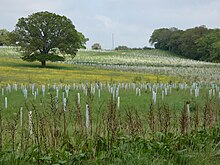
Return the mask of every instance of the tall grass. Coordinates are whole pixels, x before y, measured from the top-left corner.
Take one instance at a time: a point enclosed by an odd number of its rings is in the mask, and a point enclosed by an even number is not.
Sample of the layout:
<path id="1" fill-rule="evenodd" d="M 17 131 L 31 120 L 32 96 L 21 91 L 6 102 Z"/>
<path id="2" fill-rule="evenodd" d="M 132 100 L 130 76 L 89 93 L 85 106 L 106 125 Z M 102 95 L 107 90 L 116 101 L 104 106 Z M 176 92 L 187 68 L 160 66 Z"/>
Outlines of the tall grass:
<path id="1" fill-rule="evenodd" d="M 156 106 L 151 102 L 148 113 L 141 113 L 135 105 L 128 105 L 123 107 L 123 111 L 117 109 L 117 104 L 113 97 L 109 94 L 108 101 L 98 107 L 103 110 L 98 112 L 92 108 L 94 104 L 94 97 L 88 87 L 85 100 L 89 106 L 90 110 L 89 115 L 89 127 L 86 126 L 86 117 L 79 106 L 77 96 L 71 101 L 74 103 L 69 106 L 71 99 L 67 101 L 67 109 L 65 112 L 62 105 L 56 108 L 56 100 L 53 94 L 50 95 L 50 101 L 42 102 L 40 106 L 30 100 L 26 102 L 23 108 L 23 116 L 21 125 L 20 109 L 11 114 L 9 119 L 0 109 L 0 129 L 1 133 L 0 142 L 1 151 L 0 160 L 1 164 L 131 164 L 135 163 L 142 164 L 192 164 L 196 163 L 203 164 L 218 164 L 220 161 L 220 145 L 219 110 L 217 110 L 212 101 L 208 99 L 204 107 L 200 108 L 199 104 L 195 102 L 193 111 L 194 116 L 190 115 L 190 124 L 186 108 L 188 103 L 184 103 L 181 111 L 177 115 L 175 110 L 166 102 L 160 103 Z M 30 119 L 27 115 L 32 111 L 32 133 L 30 133 Z"/>

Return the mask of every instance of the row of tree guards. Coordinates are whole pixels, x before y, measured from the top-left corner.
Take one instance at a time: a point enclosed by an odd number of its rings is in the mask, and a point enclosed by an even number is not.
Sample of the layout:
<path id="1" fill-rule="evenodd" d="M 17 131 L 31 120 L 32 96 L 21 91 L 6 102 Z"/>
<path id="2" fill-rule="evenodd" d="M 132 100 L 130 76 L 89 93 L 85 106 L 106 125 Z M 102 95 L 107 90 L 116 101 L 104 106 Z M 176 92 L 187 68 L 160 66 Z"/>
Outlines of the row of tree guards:
<path id="1" fill-rule="evenodd" d="M 161 100 L 164 101 L 164 97 L 168 95 L 168 94 L 172 95 L 172 89 L 179 88 L 183 90 L 185 90 L 189 89 L 190 96 L 194 94 L 195 98 L 199 97 L 200 90 L 201 86 L 201 84 L 199 84 L 193 83 L 190 88 L 186 83 L 180 83 L 177 85 L 176 83 L 172 84 L 164 84 L 160 83 L 154 84 L 148 83 L 144 84 L 144 83 L 138 85 L 134 83 L 122 83 L 110 85 L 109 83 L 106 83 L 104 87 L 102 83 L 100 81 L 99 83 L 93 84 L 76 84 L 75 82 L 71 89 L 71 85 L 65 85 L 59 84 L 57 87 L 55 84 L 53 85 L 48 84 L 47 86 L 48 90 L 52 90 L 51 89 L 56 91 L 56 107 L 58 107 L 59 95 L 60 91 L 62 91 L 62 99 L 64 110 L 65 112 L 66 110 L 66 105 L 67 99 L 69 96 L 69 91 L 72 89 L 77 91 L 82 90 L 83 94 L 87 97 L 88 86 L 92 95 L 95 95 L 97 89 L 97 94 L 99 99 L 101 96 L 101 91 L 103 90 L 107 90 L 112 96 L 114 100 L 117 99 L 117 104 L 118 110 L 120 107 L 120 98 L 119 94 L 121 89 L 127 90 L 131 89 L 136 91 L 135 92 L 136 96 L 141 96 L 141 91 L 145 91 L 148 90 L 152 92 L 152 100 L 155 105 L 157 102 L 157 97 L 159 93 L 161 96 Z M 45 97 L 46 87 L 46 85 L 42 85 L 41 88 L 37 87 L 36 84 L 29 84 L 29 88 L 25 85 L 21 84 L 20 87 L 21 90 L 25 99 L 29 98 L 28 97 L 28 93 L 32 94 L 35 100 L 36 100 L 38 95 L 40 94 L 39 89 L 41 89 L 41 93 L 43 97 Z M 12 92 L 12 89 L 16 91 L 18 91 L 18 84 L 15 83 L 11 85 L 9 84 L 5 87 L 0 87 L 2 96 L 4 96 L 6 91 L 6 94 Z M 217 94 L 220 99 L 220 90 L 218 85 L 214 84 L 212 84 L 211 89 L 208 90 L 208 94 L 210 99 Z M 8 99 L 9 98 L 5 97 L 5 109 L 9 108 L 8 107 Z M 77 95 L 78 99 L 78 105 L 80 105 L 80 95 L 79 91 Z"/>
<path id="2" fill-rule="evenodd" d="M 203 85 L 199 83 L 194 83 L 190 85 L 184 83 L 180 83 L 176 84 L 176 83 L 171 84 L 155 83 L 154 84 L 148 83 L 134 84 L 136 83 L 125 83 L 111 84 L 107 82 L 105 85 L 100 82 L 93 84 L 83 84 L 85 83 L 78 84 L 74 83 L 71 87 L 71 85 L 56 84 L 50 85 L 51 84 L 37 86 L 36 84 L 32 84 L 26 85 L 21 84 L 19 85 L 15 83 L 11 84 L 7 84 L 6 86 L 0 86 L 2 93 L 1 93 L 4 98 L 4 107 L 6 111 L 9 107 L 9 104 L 13 102 L 12 100 L 8 100 L 7 94 L 14 92 L 22 92 L 25 99 L 32 97 L 35 101 L 41 92 L 43 97 L 46 97 L 46 90 L 54 90 L 56 94 L 55 98 L 56 102 L 56 110 L 60 104 L 59 105 L 59 101 L 61 90 L 62 92 L 62 108 L 65 113 L 67 110 L 67 98 L 68 100 L 70 90 L 75 90 L 77 93 L 77 107 L 81 107 L 81 94 L 88 95 L 88 90 L 93 95 L 95 95 L 97 90 L 98 99 L 101 97 L 101 91 L 106 91 L 110 93 L 112 97 L 112 99 L 116 101 L 117 110 L 120 110 L 120 90 L 134 90 L 136 97 L 140 97 L 142 91 L 148 90 L 152 92 L 152 103 L 156 105 L 158 94 L 160 94 L 163 102 L 165 95 L 172 95 L 172 89 L 176 89 L 185 90 L 189 91 L 189 95 L 193 95 L 193 90 L 195 98 L 199 97 L 199 92 L 203 87 L 209 88 L 208 91 L 209 98 L 216 97 L 216 93 L 219 100 L 220 100 L 220 87 L 216 84 L 209 84 Z M 90 128 L 90 107 L 89 103 L 86 103 L 85 108 L 82 107 L 85 111 L 85 124 L 86 128 Z M 33 133 L 32 111 L 28 111 L 29 131 L 30 135 L 34 134 Z M 186 105 L 188 123 L 190 123 L 190 105 L 188 102 Z M 23 112 L 23 106 L 20 109 L 20 122 L 22 126 Z"/>
<path id="3" fill-rule="evenodd" d="M 86 112 L 85 119 L 86 119 L 85 121 L 85 125 L 88 131 L 91 126 L 90 119 L 90 111 L 89 106 L 90 105 L 86 104 L 86 109 L 85 107 Z M 32 115 L 32 111 L 29 111 L 28 114 L 28 119 L 29 136 L 31 137 L 33 133 L 33 128 Z M 190 107 L 189 102 L 186 106 L 187 109 L 186 110 L 187 118 L 186 119 L 188 124 L 188 128 L 190 128 Z M 21 107 L 20 110 L 20 125 L 22 129 L 23 123 L 23 107 Z M 117 109 L 118 108 L 119 110 L 120 102 L 120 97 L 118 97 Z M 65 106 L 65 100 L 64 102 L 64 107 L 63 105 L 64 111 L 66 111 Z M 7 98 L 5 98 L 6 104 L 5 104 L 7 107 Z M 5 108 L 7 108 L 6 106 Z"/>

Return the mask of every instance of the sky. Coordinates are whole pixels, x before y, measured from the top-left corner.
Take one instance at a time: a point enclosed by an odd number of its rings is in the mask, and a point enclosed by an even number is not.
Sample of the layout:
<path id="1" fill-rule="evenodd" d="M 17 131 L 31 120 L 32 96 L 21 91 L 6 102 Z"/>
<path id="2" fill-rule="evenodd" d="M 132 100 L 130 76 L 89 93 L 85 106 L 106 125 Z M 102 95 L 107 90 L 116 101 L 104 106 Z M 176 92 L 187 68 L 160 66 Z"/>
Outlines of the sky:
<path id="1" fill-rule="evenodd" d="M 47 11 L 66 16 L 71 19 L 77 30 L 83 33 L 89 40 L 86 45 L 88 49 L 95 43 L 100 43 L 103 49 L 111 49 L 120 45 L 124 45 L 130 47 L 139 47 L 150 46 L 149 41 L 151 35 L 154 30 L 160 28 L 166 28 L 175 27 L 184 30 L 198 26 L 205 25 L 209 28 L 220 28 L 220 0 L 0 0 L 0 29 L 4 28 L 10 31 L 13 30 L 19 18 L 27 16 L 40 11 Z"/>

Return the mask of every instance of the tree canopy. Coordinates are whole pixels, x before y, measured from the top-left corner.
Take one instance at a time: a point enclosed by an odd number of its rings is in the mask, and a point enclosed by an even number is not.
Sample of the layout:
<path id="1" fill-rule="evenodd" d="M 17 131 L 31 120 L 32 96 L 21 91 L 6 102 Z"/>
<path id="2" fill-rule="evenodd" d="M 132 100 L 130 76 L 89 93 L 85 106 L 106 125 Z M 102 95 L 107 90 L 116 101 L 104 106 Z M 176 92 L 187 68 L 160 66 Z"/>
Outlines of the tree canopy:
<path id="1" fill-rule="evenodd" d="M 19 19 L 15 27 L 15 30 L 12 32 L 11 39 L 20 47 L 23 54 L 22 59 L 30 62 L 35 61 L 40 61 L 43 67 L 47 66 L 46 65 L 46 61 L 64 61 L 66 54 L 74 58 L 79 48 L 84 48 L 85 44 L 88 39 L 84 37 L 84 35 L 76 30 L 74 25 L 72 24 L 71 20 L 64 16 L 61 16 L 54 13 L 47 12 L 40 12 L 34 13 L 25 18 L 23 17 Z"/>
<path id="2" fill-rule="evenodd" d="M 95 43 L 90 47 L 94 50 L 101 50 L 102 49 L 100 44 L 99 43 Z"/>
<path id="3" fill-rule="evenodd" d="M 192 59 L 209 61 L 216 62 L 220 62 L 220 29 L 209 29 L 205 27 L 207 26 L 200 26 L 198 27 L 192 28 L 184 30 L 180 30 L 176 28 L 162 28 L 154 30 L 154 31 L 151 36 L 149 42 L 157 49 L 167 50 L 183 56 L 188 58 L 192 58 Z"/>
<path id="4" fill-rule="evenodd" d="M 9 36 L 10 32 L 8 30 L 4 29 L 0 29 L 0 46 L 2 46 L 7 45 L 5 46 L 9 45 Z"/>

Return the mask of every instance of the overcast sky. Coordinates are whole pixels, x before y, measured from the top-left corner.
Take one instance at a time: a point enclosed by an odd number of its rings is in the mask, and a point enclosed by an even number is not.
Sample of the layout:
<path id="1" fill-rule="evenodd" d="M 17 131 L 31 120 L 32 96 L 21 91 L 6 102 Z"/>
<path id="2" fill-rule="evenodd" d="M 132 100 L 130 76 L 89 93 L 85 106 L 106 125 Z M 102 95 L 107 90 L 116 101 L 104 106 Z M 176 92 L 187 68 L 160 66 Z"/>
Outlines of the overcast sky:
<path id="1" fill-rule="evenodd" d="M 103 48 L 108 49 L 112 49 L 112 33 L 114 37 L 114 46 L 123 45 L 130 47 L 140 47 L 149 46 L 148 41 L 153 31 L 158 28 L 167 27 L 167 28 L 174 27 L 181 29 L 186 29 L 201 25 L 205 25 L 209 28 L 220 28 L 220 0 L 0 0 L 0 29 L 5 28 L 11 31 L 13 30 L 18 18 L 25 17 L 35 12 L 44 11 L 53 12 L 70 18 L 78 31 L 82 32 L 85 36 L 89 38 L 89 42 L 87 42 L 87 47 L 90 48 L 92 44 L 96 42 L 100 43 Z"/>

